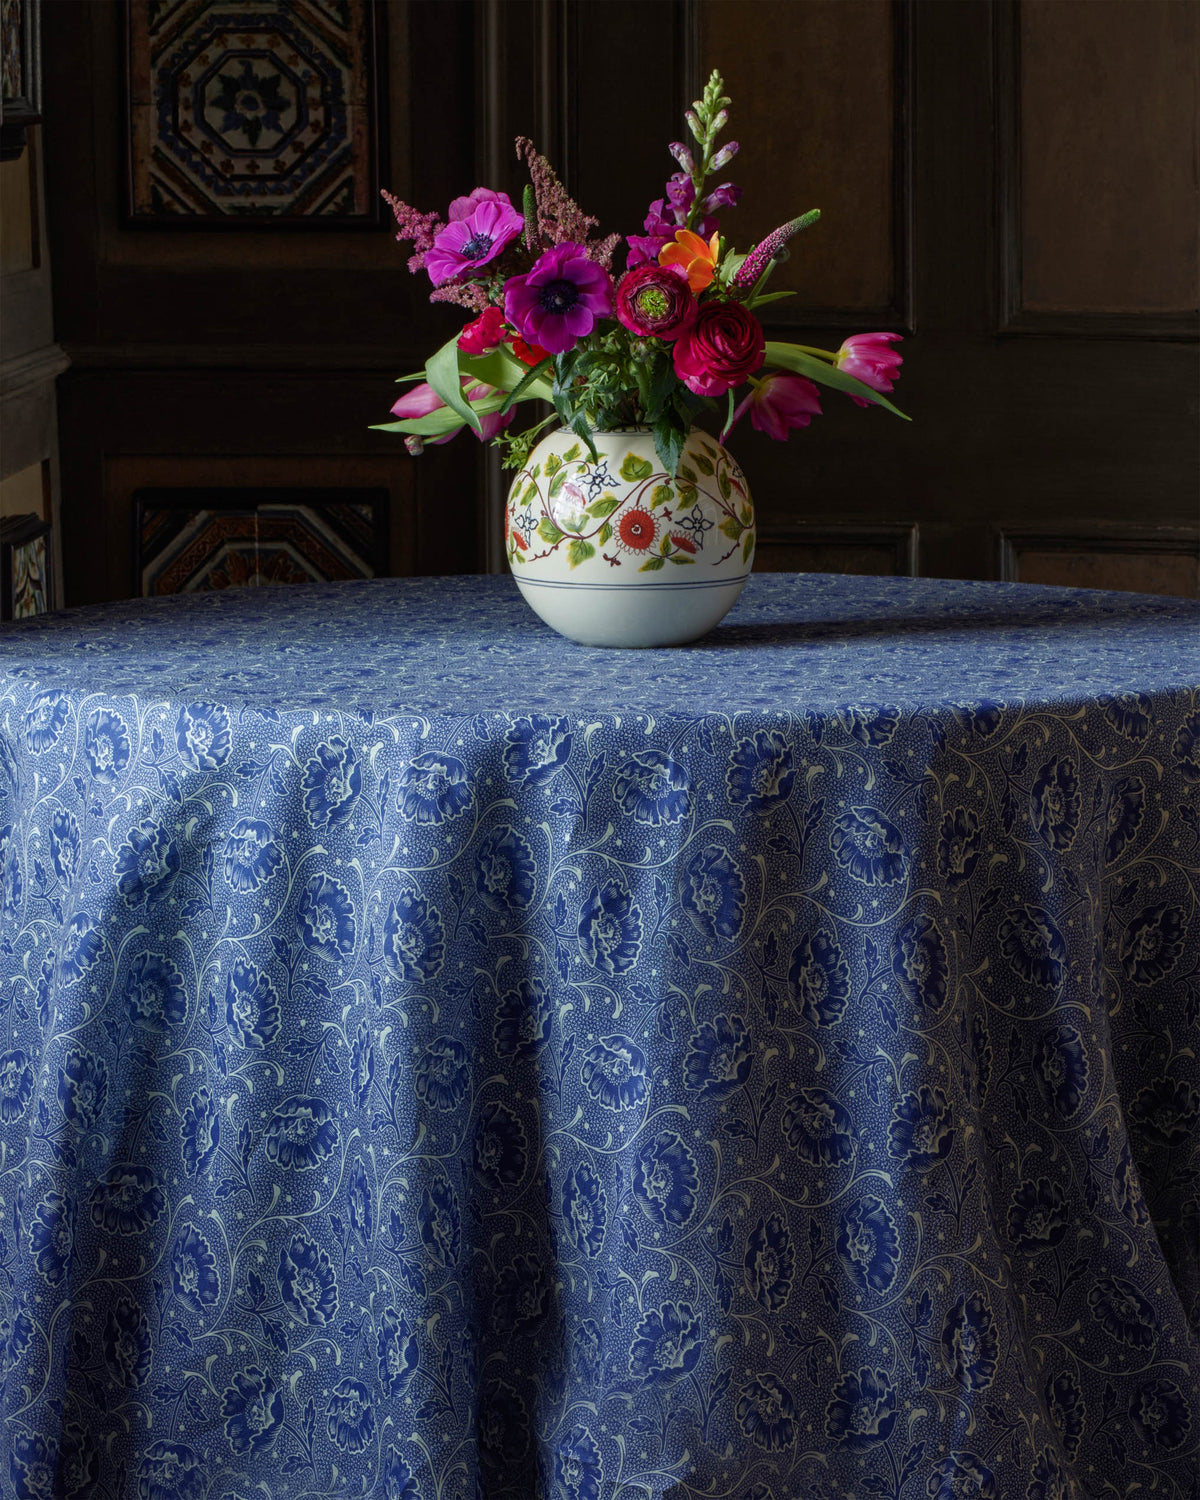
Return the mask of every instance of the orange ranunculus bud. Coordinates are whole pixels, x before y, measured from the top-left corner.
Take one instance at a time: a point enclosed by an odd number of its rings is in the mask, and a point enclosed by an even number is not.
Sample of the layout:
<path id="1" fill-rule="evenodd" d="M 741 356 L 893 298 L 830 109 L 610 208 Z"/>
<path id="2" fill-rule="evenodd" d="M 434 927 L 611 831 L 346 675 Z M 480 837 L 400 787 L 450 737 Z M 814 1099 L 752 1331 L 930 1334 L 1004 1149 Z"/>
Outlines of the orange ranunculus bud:
<path id="1" fill-rule="evenodd" d="M 689 287 L 693 294 L 698 294 L 712 282 L 719 253 L 719 235 L 715 233 L 707 244 L 700 236 L 686 229 L 676 230 L 674 242 L 663 247 L 659 255 L 659 263 L 663 266 L 678 265 L 686 272 Z"/>

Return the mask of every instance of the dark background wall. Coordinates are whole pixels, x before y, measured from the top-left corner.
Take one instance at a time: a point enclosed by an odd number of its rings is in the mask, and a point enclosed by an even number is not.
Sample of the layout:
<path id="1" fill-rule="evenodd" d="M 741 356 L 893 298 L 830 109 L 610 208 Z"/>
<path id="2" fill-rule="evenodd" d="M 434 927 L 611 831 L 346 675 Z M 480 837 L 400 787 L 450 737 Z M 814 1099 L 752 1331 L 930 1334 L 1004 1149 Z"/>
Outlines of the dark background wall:
<path id="1" fill-rule="evenodd" d="M 780 446 L 744 428 L 730 441 L 749 474 L 761 516 L 760 566 L 988 577 L 1200 594 L 1200 449 L 1197 420 L 1200 8 L 1181 0 L 386 0 L 386 77 L 390 184 L 402 198 L 432 209 L 481 182 L 521 191 L 512 135 L 532 135 L 604 229 L 634 230 L 673 166 L 664 146 L 682 134 L 681 112 L 713 65 L 725 72 L 741 154 L 731 171 L 747 194 L 724 228 L 742 246 L 790 215 L 818 205 L 825 215 L 775 279 L 800 295 L 779 306 L 768 335 L 835 347 L 848 332 L 890 328 L 907 333 L 898 397 L 912 424 L 829 397 L 825 417 Z M 455 309 L 431 306 L 388 231 L 224 233 L 127 228 L 121 214 L 122 7 L 114 0 L 50 0 L 44 8 L 44 161 L 57 338 L 72 362 L 58 383 L 66 602 L 93 602 L 134 592 L 131 504 L 138 489 L 335 487 L 389 492 L 392 572 L 478 571 L 493 558 L 497 473 L 469 434 L 416 460 L 367 424 L 386 419 L 394 376 L 417 367 L 461 322 Z"/>

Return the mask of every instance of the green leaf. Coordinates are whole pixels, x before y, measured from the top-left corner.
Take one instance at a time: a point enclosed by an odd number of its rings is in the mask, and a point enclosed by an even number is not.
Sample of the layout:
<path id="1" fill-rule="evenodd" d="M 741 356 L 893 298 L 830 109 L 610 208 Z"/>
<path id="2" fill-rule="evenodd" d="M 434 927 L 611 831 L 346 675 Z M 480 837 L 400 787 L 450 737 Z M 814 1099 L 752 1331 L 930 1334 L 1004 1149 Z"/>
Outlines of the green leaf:
<path id="1" fill-rule="evenodd" d="M 693 451 L 692 458 L 698 470 L 706 476 L 712 476 L 714 473 L 714 466 L 711 460 L 704 453 Z"/>
<path id="2" fill-rule="evenodd" d="M 796 346 L 784 343 L 768 342 L 765 349 L 764 368 L 779 367 L 804 375 L 816 382 L 858 396 L 871 403 L 879 405 L 905 420 L 911 420 L 885 397 L 860 381 L 820 359 L 802 352 Z"/>
<path id="3" fill-rule="evenodd" d="M 510 390 L 507 399 L 501 409 L 505 413 L 517 402 L 530 399 L 549 399 L 551 388 L 544 374 L 547 366 L 552 363 L 552 357 L 548 356 L 537 364 L 525 370 L 524 374 Z M 503 383 L 492 379 L 489 383 L 506 388 Z"/>
<path id="4" fill-rule="evenodd" d="M 563 539 L 563 534 L 555 524 L 548 517 L 544 517 L 538 525 L 537 532 L 549 545 L 555 545 Z"/>
<path id="5" fill-rule="evenodd" d="M 693 486 L 697 483 L 697 476 L 694 470 L 688 465 L 680 464 L 677 471 L 677 476 Z"/>
<path id="6" fill-rule="evenodd" d="M 658 556 L 653 556 L 646 560 L 641 566 L 638 571 L 653 571 L 661 569 L 665 566 L 665 558 Z"/>
<path id="7" fill-rule="evenodd" d="M 546 456 L 544 463 L 544 471 L 547 476 L 552 476 L 563 467 L 563 459 L 553 452 Z"/>
<path id="8" fill-rule="evenodd" d="M 535 483 L 531 482 L 527 484 L 521 498 L 520 503 L 525 506 L 529 506 L 538 497 L 538 490 Z"/>
<path id="9" fill-rule="evenodd" d="M 600 530 L 597 538 L 599 546 L 604 546 L 610 541 L 613 534 L 613 529 L 611 523 L 605 521 Z"/>
<path id="10" fill-rule="evenodd" d="M 676 488 L 680 505 L 687 507 L 693 506 L 697 500 L 697 490 L 694 484 L 677 483 Z"/>
<path id="11" fill-rule="evenodd" d="M 460 430 L 463 425 L 461 418 L 445 406 L 421 417 L 400 420 L 384 424 L 375 424 L 375 430 L 398 432 L 426 437 L 438 437 Z"/>
<path id="12" fill-rule="evenodd" d="M 732 492 L 732 485 L 726 470 L 722 469 L 718 477 L 718 483 L 723 498 L 727 501 L 729 500 Z"/>
<path id="13" fill-rule="evenodd" d="M 667 503 L 672 499 L 674 493 L 671 486 L 667 484 L 660 484 L 655 486 L 651 494 L 650 507 L 652 511 L 660 505 Z"/>
<path id="14" fill-rule="evenodd" d="M 687 433 L 667 417 L 653 423 L 653 431 L 656 453 L 669 477 L 674 478 L 678 467 L 679 459 L 687 442 Z"/>
<path id="15" fill-rule="evenodd" d="M 732 540 L 736 541 L 741 537 L 746 528 L 734 517 L 726 517 L 719 525 L 719 530 Z"/>
<path id="16" fill-rule="evenodd" d="M 675 564 L 694 564 L 695 560 L 692 556 L 681 550 L 669 553 L 668 560 Z"/>
<path id="17" fill-rule="evenodd" d="M 742 558 L 743 562 L 748 562 L 754 543 L 754 534 L 753 530 L 747 529 L 743 542 L 742 553 Z"/>
<path id="18" fill-rule="evenodd" d="M 794 290 L 781 290 L 762 294 L 744 304 L 749 311 L 783 299 L 796 295 Z"/>
<path id="19" fill-rule="evenodd" d="M 569 472 L 565 467 L 561 467 L 554 474 L 551 480 L 548 494 L 551 499 L 557 496 L 561 490 L 568 476 Z"/>
<path id="20" fill-rule="evenodd" d="M 650 478 L 653 473 L 653 466 L 648 459 L 643 459 L 631 452 L 626 454 L 619 469 L 620 477 L 629 482 L 637 482 Z"/>
<path id="21" fill-rule="evenodd" d="M 751 525 L 753 520 L 753 514 L 749 504 L 743 501 L 740 508 L 740 518 L 743 526 L 747 527 Z"/>
<path id="22" fill-rule="evenodd" d="M 477 433 L 482 432 L 478 413 L 464 396 L 460 380 L 460 352 L 458 348 L 456 335 L 431 357 L 426 365 L 426 377 L 430 385 L 441 400 Z"/>
<path id="23" fill-rule="evenodd" d="M 618 508 L 621 502 L 617 497 L 610 492 L 606 492 L 596 501 L 587 507 L 586 514 L 595 519 L 601 519 L 609 515 Z"/>
<path id="24" fill-rule="evenodd" d="M 567 550 L 569 565 L 572 569 L 595 555 L 595 548 L 591 543 L 580 539 L 571 540 Z"/>
<path id="25" fill-rule="evenodd" d="M 579 444 L 574 444 L 563 454 L 563 461 L 567 463 L 577 461 L 580 457 L 581 449 Z"/>

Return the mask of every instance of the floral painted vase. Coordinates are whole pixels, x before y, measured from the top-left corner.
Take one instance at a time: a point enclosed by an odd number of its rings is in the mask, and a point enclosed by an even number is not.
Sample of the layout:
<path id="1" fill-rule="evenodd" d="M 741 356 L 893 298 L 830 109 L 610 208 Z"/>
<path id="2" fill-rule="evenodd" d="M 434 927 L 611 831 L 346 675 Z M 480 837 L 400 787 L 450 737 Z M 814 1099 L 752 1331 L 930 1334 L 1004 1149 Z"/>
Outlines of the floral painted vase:
<path id="1" fill-rule="evenodd" d="M 576 433 L 563 428 L 542 439 L 511 486 L 506 507 L 505 534 L 509 564 L 525 601 L 554 630 L 585 645 L 613 647 L 656 647 L 682 644 L 702 636 L 722 619 L 737 599 L 752 568 L 755 542 L 754 512 L 744 473 L 718 441 L 696 428 L 689 435 L 674 481 L 664 472 L 648 427 L 595 432 L 596 462 Z"/>

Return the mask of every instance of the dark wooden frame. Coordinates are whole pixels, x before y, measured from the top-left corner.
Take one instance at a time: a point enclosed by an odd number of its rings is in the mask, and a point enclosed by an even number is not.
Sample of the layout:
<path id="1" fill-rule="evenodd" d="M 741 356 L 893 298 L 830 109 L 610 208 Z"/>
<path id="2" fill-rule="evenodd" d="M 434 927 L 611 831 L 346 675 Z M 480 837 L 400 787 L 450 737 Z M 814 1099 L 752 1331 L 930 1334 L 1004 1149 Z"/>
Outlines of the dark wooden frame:
<path id="1" fill-rule="evenodd" d="M 797 521 L 759 525 L 757 537 L 758 545 L 869 546 L 892 549 L 893 568 L 890 576 L 920 577 L 920 548 L 919 525 L 914 522 L 885 523 L 857 522 L 838 523 Z"/>
<path id="2" fill-rule="evenodd" d="M 1189 556 L 1196 562 L 1198 583 L 1200 579 L 1200 527 L 1159 526 L 1125 526 L 1097 521 L 1071 524 L 1066 527 L 1001 527 L 994 530 L 997 575 L 1002 581 L 1019 582 L 1019 553 L 1024 549 L 1045 552 L 1084 552 L 1126 555 L 1153 554 L 1175 554 Z"/>
<path id="3" fill-rule="evenodd" d="M 21 31 L 21 59 L 22 81 L 26 91 L 21 95 L 7 100 L 0 99 L 0 161 L 14 160 L 21 155 L 27 143 L 29 128 L 41 122 L 41 55 L 40 0 L 18 0 L 22 12 Z"/>
<path id="4" fill-rule="evenodd" d="M 9 518 L 0 524 L 0 620 L 11 621 L 13 617 L 13 550 L 43 536 L 48 538 L 52 532 L 52 523 L 32 513 L 26 515 Z M 48 540 L 46 550 L 46 593 L 52 610 L 54 598 L 54 572 L 52 547 Z"/>
<path id="5" fill-rule="evenodd" d="M 1200 311 L 1160 312 L 1059 312 L 1026 310 L 1023 304 L 1022 259 L 1022 222 L 1020 54 L 1020 0 L 992 0 L 993 33 L 992 37 L 995 165 L 996 269 L 996 329 L 1000 334 L 1170 341 L 1200 340 Z"/>
<path id="6" fill-rule="evenodd" d="M 365 488 L 234 488 L 200 487 L 193 489 L 169 488 L 145 488 L 134 491 L 131 508 L 131 595 L 142 598 L 142 571 L 146 561 L 142 553 L 142 522 L 145 510 L 228 511 L 252 512 L 271 505 L 310 506 L 314 508 L 336 504 L 362 504 L 368 497 L 376 502 L 372 563 L 375 578 L 390 576 L 390 494 L 380 486 Z"/>
<path id="7" fill-rule="evenodd" d="M 369 163 L 371 213 L 344 217 L 332 215 L 281 215 L 249 218 L 226 215 L 177 215 L 156 217 L 133 210 L 134 183 L 131 81 L 130 68 L 132 45 L 132 0 L 123 0 L 118 75 L 121 81 L 120 126 L 123 136 L 119 155 L 121 179 L 117 191 L 121 226 L 129 229 L 190 232 L 375 231 L 390 225 L 391 213 L 380 195 L 390 171 L 387 58 L 387 0 L 363 0 L 369 19 L 366 38 L 366 62 L 371 85 Z"/>

